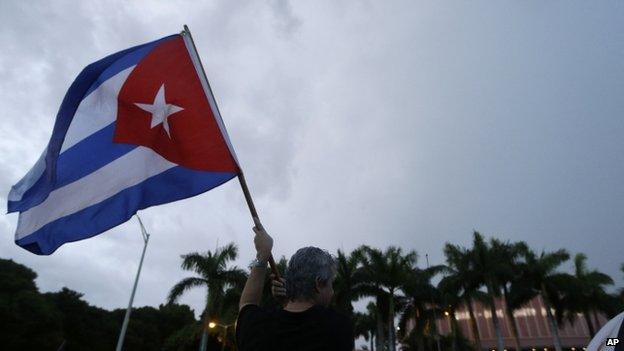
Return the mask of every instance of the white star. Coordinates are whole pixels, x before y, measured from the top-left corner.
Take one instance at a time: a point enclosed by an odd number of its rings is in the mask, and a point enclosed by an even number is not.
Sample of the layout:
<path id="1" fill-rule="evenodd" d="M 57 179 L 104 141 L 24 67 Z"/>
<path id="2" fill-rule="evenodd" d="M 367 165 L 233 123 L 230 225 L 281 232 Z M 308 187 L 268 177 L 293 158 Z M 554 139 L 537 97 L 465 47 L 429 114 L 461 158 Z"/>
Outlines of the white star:
<path id="1" fill-rule="evenodd" d="M 151 129 L 158 125 L 162 123 L 162 125 L 170 139 L 171 137 L 169 128 L 168 117 L 173 114 L 183 110 L 183 108 L 178 106 L 166 103 L 165 98 L 165 87 L 163 83 L 157 93 L 154 100 L 153 104 L 149 104 L 135 103 L 138 107 L 152 114 L 151 125 Z"/>

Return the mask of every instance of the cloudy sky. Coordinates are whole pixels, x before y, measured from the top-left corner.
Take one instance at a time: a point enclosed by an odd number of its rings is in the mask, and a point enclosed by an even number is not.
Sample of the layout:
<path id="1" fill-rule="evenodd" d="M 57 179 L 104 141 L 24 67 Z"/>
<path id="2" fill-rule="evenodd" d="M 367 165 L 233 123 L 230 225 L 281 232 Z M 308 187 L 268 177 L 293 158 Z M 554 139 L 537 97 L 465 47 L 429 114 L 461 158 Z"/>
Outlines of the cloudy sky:
<path id="1" fill-rule="evenodd" d="M 428 252 L 432 263 L 441 263 L 443 243 L 469 244 L 473 229 L 504 239 L 527 241 L 535 250 L 564 248 L 589 255 L 589 265 L 609 273 L 622 285 L 624 209 L 624 3 L 615 1 L 588 2 L 530 1 L 505 2 L 275 1 L 148 2 L 144 1 L 15 1 L 0 1 L 0 202 L 5 203 L 10 187 L 30 169 L 48 141 L 58 107 L 69 85 L 84 66 L 113 52 L 180 31 L 185 23 L 190 27 L 264 223 L 275 240 L 275 256 L 290 255 L 300 246 L 315 245 L 333 251 L 367 244 L 379 247 L 394 245 L 419 251 L 421 266 Z M 188 273 L 180 269 L 180 254 L 209 249 L 233 241 L 240 247 L 239 266 L 246 266 L 253 256 L 252 225 L 238 182 L 234 180 L 201 196 L 143 211 L 142 216 L 152 236 L 135 302 L 136 306 L 162 304 L 170 288 Z M 90 240 L 65 245 L 49 257 L 37 257 L 13 244 L 17 214 L 0 216 L 0 255 L 30 266 L 39 273 L 38 284 L 42 291 L 55 291 L 65 286 L 84 293 L 86 301 L 107 308 L 126 307 L 142 244 L 137 221 L 131 221 Z M 203 291 L 197 290 L 181 299 L 201 312 Z"/>

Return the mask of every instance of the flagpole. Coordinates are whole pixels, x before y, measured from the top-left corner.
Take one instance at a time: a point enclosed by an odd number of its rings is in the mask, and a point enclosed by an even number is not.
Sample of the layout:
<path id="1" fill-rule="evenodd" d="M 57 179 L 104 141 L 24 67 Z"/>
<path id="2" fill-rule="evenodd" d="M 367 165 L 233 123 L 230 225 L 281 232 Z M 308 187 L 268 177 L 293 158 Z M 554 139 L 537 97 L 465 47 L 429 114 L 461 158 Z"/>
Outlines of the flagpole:
<path id="1" fill-rule="evenodd" d="M 151 234 L 147 233 L 139 216 L 137 212 L 136 216 L 139 222 L 141 228 L 141 232 L 144 242 L 144 246 L 142 252 L 138 269 L 136 275 L 127 310 L 126 311 L 124 319 L 116 347 L 116 351 L 121 351 L 123 346 L 124 340 L 128 325 L 133 303 L 134 298 L 144 258 L 149 240 L 150 235 Z"/>
<path id="2" fill-rule="evenodd" d="M 251 215 L 255 225 L 258 229 L 263 228 L 256 209 L 244 176 L 240 163 L 238 166 L 239 170 L 238 179 Z M 192 44 L 192 48 L 197 58 L 203 77 L 199 78 L 203 78 L 208 88 L 209 92 L 213 97 L 215 106 L 219 115 L 219 116 L 215 118 L 220 118 L 220 112 L 217 103 L 211 88 L 196 47 L 190 31 L 187 25 L 184 25 L 184 31 L 188 36 Z M 272 272 L 278 280 L 280 275 L 273 257 L 271 253 L 269 257 L 269 264 Z"/>

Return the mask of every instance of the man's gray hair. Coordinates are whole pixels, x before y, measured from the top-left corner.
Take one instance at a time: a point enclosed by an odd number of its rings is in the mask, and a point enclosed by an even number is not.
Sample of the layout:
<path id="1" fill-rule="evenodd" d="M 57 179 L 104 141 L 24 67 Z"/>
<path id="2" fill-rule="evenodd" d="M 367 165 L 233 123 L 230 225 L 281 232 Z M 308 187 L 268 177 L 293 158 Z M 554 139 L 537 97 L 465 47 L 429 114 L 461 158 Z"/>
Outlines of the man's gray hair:
<path id="1" fill-rule="evenodd" d="M 287 296 L 289 300 L 306 299 L 310 299 L 314 297 L 315 293 L 316 281 L 323 283 L 328 283 L 334 279 L 336 272 L 336 262 L 330 253 L 317 247 L 305 247 L 298 250 L 289 260 L 286 272 L 286 284 Z"/>

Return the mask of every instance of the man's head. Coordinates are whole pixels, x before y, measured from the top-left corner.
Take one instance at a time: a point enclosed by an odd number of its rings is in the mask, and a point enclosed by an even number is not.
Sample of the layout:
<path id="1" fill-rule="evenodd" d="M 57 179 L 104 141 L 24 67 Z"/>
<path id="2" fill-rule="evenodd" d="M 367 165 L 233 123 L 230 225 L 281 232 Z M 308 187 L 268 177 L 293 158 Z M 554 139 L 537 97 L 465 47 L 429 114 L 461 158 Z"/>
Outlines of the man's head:
<path id="1" fill-rule="evenodd" d="M 314 247 L 306 247 L 298 250 L 289 260 L 288 267 L 286 271 L 286 290 L 289 301 L 311 301 L 318 305 L 329 306 L 333 294 L 333 282 L 336 272 L 336 265 L 333 257 L 327 251 Z"/>

